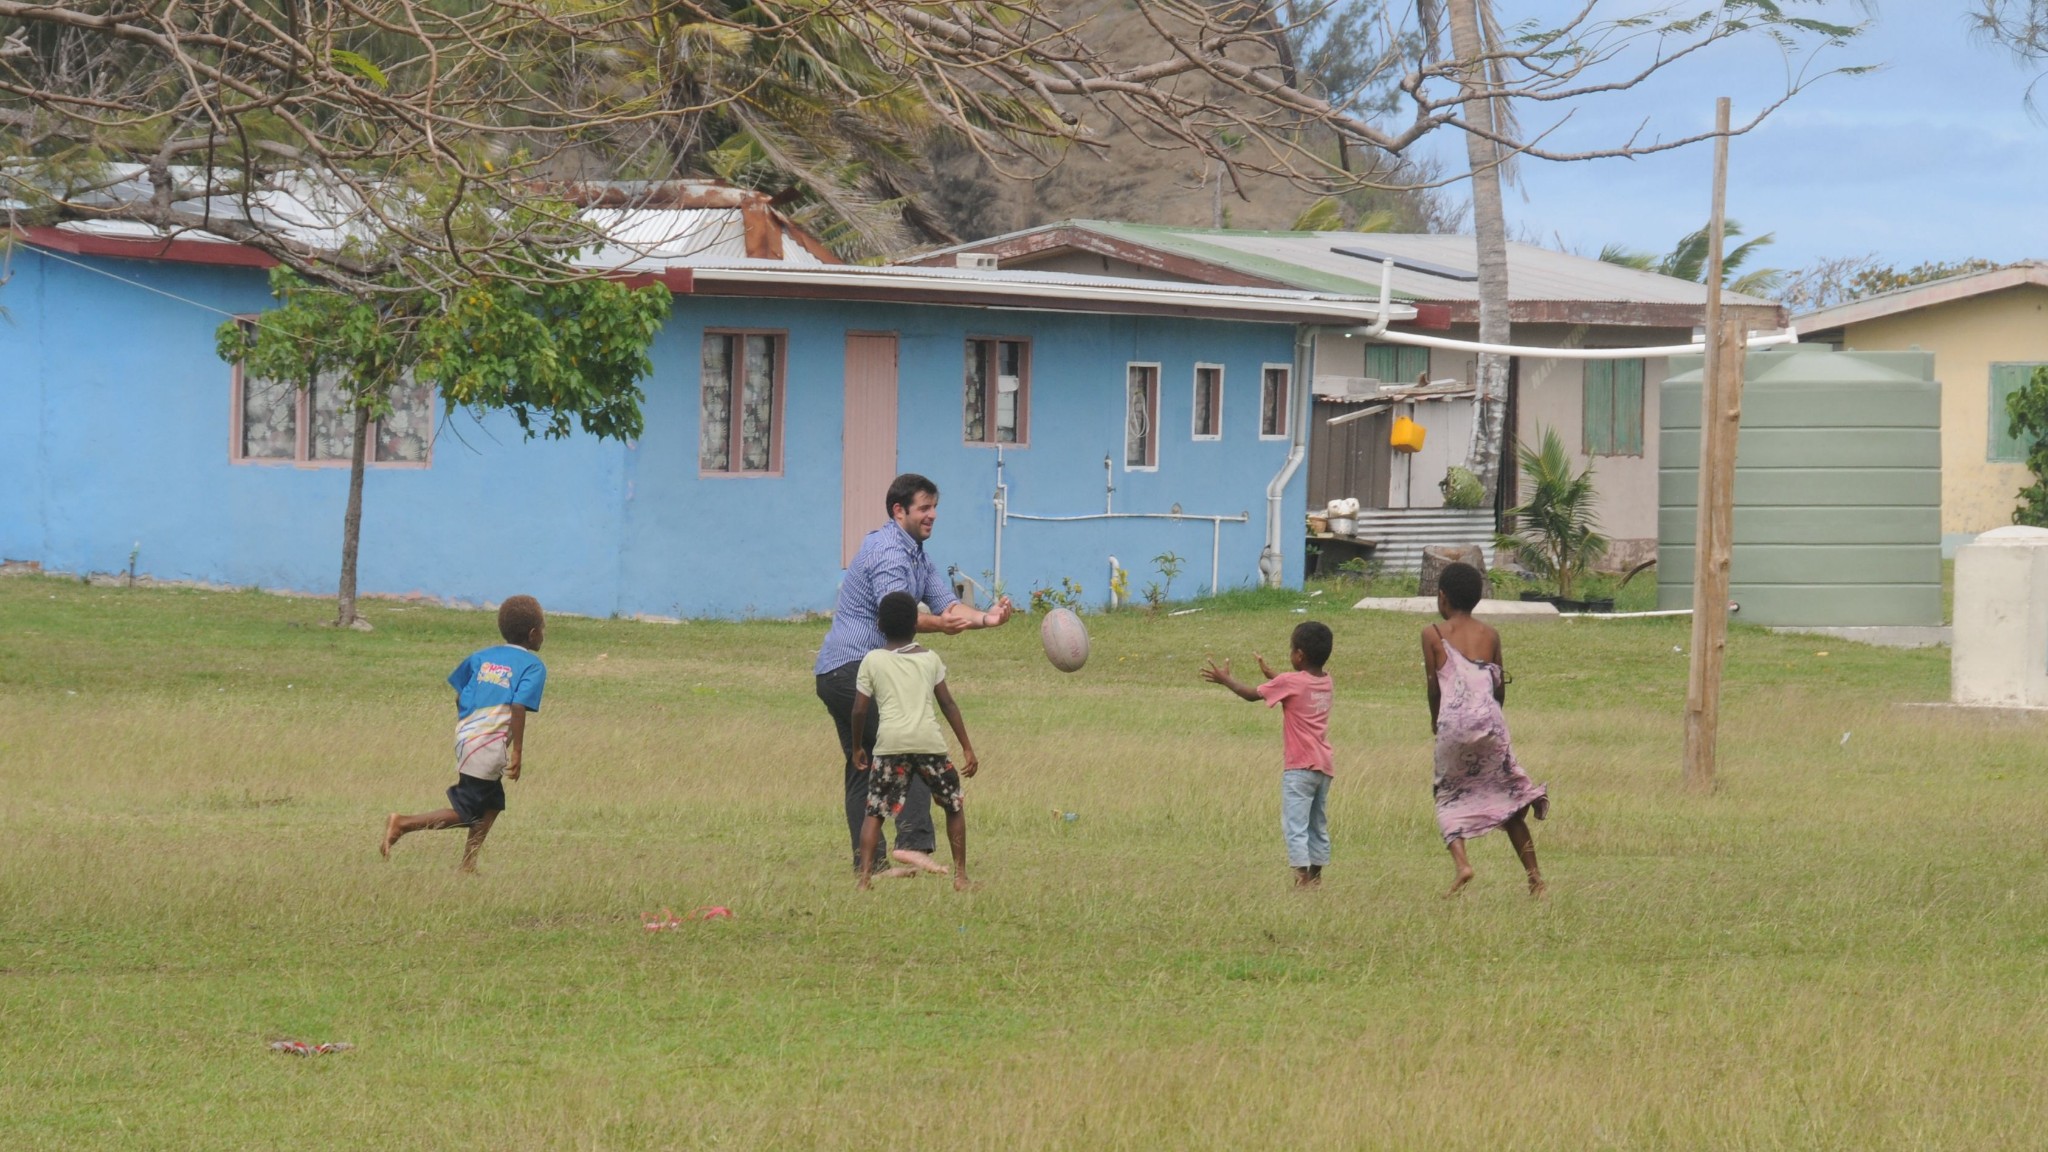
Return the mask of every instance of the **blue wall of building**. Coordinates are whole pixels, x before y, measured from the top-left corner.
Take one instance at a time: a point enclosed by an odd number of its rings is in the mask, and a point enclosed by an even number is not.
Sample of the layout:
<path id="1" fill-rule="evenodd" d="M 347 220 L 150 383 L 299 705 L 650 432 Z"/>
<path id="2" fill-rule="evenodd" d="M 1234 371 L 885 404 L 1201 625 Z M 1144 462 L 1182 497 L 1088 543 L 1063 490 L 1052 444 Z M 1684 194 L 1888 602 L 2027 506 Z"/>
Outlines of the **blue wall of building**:
<path id="1" fill-rule="evenodd" d="M 429 469 L 372 468 L 366 480 L 360 583 L 364 591 L 483 601 L 526 590 L 558 610 L 595 614 L 770 615 L 831 607 L 839 578 L 844 341 L 848 330 L 899 334 L 899 467 L 931 475 L 944 493 L 932 555 L 983 582 L 994 566 L 996 450 L 960 442 L 964 342 L 971 334 L 1031 340 L 1030 445 L 1002 452 L 1013 513 L 1074 516 L 1103 510 L 1104 455 L 1111 457 L 1117 512 L 1251 513 L 1249 523 L 1223 525 L 1219 568 L 1224 587 L 1255 582 L 1265 520 L 1263 493 L 1288 444 L 1257 438 L 1260 366 L 1290 360 L 1291 325 L 896 305 L 682 296 L 655 344 L 643 437 L 631 446 L 584 436 L 527 442 L 508 418 L 458 413 L 444 421 Z M 260 272 L 133 261 L 83 261 L 98 273 L 23 248 L 13 282 L 0 289 L 0 404 L 0 555 L 66 571 L 120 571 L 139 541 L 138 569 L 156 577 L 332 593 L 348 470 L 231 461 L 231 372 L 212 353 L 220 313 L 259 311 L 269 303 Z M 772 328 L 788 331 L 782 476 L 702 478 L 697 469 L 699 352 L 706 327 Z M 1050 524 L 1010 521 L 1001 576 L 1015 596 L 1072 577 L 1095 603 L 1106 595 L 1108 555 L 1133 570 L 1133 595 L 1154 577 L 1152 556 L 1171 550 L 1186 558 L 1177 596 L 1207 590 L 1211 534 L 1207 522 L 1120 521 Z M 1161 364 L 1158 471 L 1123 469 L 1124 366 L 1134 360 Z M 1197 360 L 1225 365 L 1223 439 L 1191 439 L 1193 369 Z M 1304 480 L 1297 474 L 1284 505 L 1287 579 L 1299 582 Z"/>

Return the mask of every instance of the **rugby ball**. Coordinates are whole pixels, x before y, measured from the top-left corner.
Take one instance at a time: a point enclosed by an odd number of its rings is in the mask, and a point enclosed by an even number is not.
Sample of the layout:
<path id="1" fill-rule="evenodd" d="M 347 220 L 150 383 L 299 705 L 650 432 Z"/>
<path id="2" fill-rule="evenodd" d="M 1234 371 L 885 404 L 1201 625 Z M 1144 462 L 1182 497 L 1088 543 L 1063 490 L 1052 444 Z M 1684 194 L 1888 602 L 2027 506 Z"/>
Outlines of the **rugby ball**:
<path id="1" fill-rule="evenodd" d="M 1041 625 L 1041 640 L 1047 659 L 1062 672 L 1075 672 L 1083 667 L 1089 655 L 1089 641 L 1085 627 L 1077 614 L 1068 608 L 1055 608 L 1047 614 Z"/>

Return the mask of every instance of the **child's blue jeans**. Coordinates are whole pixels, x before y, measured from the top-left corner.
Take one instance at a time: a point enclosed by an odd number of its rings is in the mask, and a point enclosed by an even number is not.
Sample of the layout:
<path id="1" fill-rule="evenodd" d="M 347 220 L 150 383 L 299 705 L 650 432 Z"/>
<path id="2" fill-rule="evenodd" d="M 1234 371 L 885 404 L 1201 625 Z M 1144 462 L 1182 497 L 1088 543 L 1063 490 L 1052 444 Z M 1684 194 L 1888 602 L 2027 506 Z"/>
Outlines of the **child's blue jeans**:
<path id="1" fill-rule="evenodd" d="M 1318 771 L 1303 769 L 1288 769 L 1282 775 L 1282 827 L 1290 867 L 1324 866 L 1329 862 L 1330 846 L 1327 824 L 1327 800 L 1332 780 L 1330 775 Z"/>

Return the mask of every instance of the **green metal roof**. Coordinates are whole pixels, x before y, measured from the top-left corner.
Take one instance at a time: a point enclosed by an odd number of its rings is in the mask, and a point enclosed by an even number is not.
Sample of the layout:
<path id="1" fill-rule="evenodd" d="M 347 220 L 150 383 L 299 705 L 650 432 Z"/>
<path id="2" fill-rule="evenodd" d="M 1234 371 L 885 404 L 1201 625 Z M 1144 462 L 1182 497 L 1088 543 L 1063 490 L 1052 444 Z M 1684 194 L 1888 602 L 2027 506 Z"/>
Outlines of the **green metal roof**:
<path id="1" fill-rule="evenodd" d="M 1074 219 L 1067 224 L 1267 279 L 1297 289 L 1377 297 L 1380 284 L 1304 267 L 1275 257 L 1259 256 L 1202 241 L 1202 235 L 1227 234 L 1233 237 L 1265 237 L 1295 239 L 1314 237 L 1320 233 L 1274 230 L 1204 229 L 1083 219 Z M 1391 294 L 1393 300 L 1412 301 L 1420 297 L 1394 289 Z"/>

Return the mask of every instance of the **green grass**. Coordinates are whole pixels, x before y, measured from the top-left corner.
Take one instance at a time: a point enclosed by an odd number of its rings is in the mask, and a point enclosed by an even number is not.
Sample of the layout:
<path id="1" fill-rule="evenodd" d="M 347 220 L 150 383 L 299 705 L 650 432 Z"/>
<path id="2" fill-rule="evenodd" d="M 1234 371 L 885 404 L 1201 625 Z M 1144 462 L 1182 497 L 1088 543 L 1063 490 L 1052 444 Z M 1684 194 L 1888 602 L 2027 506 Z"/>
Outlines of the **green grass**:
<path id="1" fill-rule="evenodd" d="M 529 728 L 527 768 L 473 878 L 457 877 L 458 833 L 421 833 L 380 862 L 374 847 L 386 811 L 436 808 L 449 774 L 449 668 L 494 632 L 483 614 L 373 605 L 370 635 L 324 629 L 331 605 L 262 595 L 104 589 L 44 578 L 0 579 L 0 1147 L 757 1148 L 1929 1149 L 2037 1147 L 2048 1122 L 2048 860 L 2040 730 L 1893 707 L 1946 696 L 1946 652 L 1892 652 L 1739 628 L 1730 643 L 1720 790 L 1698 797 L 1679 787 L 1686 621 L 1518 622 L 1504 628 L 1517 752 L 1556 800 L 1536 836 L 1553 896 L 1530 903 L 1503 837 L 1476 842 L 1477 882 L 1458 902 L 1437 899 L 1451 872 L 1431 819 L 1416 618 L 1345 611 L 1339 594 L 1239 593 L 1189 615 L 1091 617 L 1091 664 L 1061 677 L 1039 657 L 1033 622 L 941 642 L 985 769 L 969 786 L 976 893 L 918 880 L 856 894 L 845 874 L 836 749 L 808 673 L 822 624 L 550 622 L 547 706 Z M 1323 892 L 1290 893 L 1276 826 L 1278 719 L 1194 678 L 1202 656 L 1276 655 L 1308 609 L 1336 629 L 1334 862 Z M 735 918 L 649 935 L 641 912 L 729 905 Z M 354 1042 L 354 1052 L 304 1060 L 264 1050 L 278 1037 Z"/>

